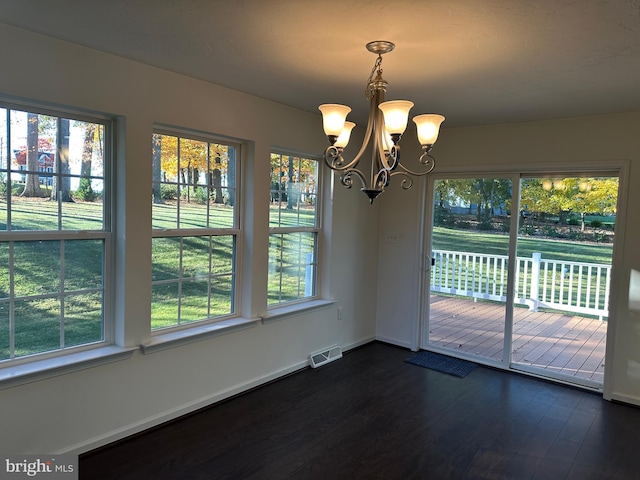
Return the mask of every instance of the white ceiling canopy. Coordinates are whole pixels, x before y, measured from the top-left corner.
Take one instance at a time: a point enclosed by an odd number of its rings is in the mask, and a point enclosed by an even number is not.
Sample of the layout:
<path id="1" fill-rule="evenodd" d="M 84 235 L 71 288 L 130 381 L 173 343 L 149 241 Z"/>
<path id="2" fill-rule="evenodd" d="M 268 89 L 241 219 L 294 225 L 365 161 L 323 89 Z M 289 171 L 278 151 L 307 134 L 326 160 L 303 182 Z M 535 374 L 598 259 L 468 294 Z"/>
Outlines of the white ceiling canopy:
<path id="1" fill-rule="evenodd" d="M 396 43 L 396 49 L 384 57 L 384 78 L 390 83 L 386 99 L 409 99 L 415 103 L 414 112 L 439 112 L 447 118 L 444 126 L 465 126 L 640 110 L 640 5 L 637 0 L 399 0 L 393 2 L 374 0 L 233 0 L 55 0 L 0 0 L 0 22 L 48 35 L 260 96 L 318 114 L 317 105 L 324 103 L 344 103 L 355 109 L 350 117 L 362 125 L 368 111 L 363 89 L 376 57 L 364 48 L 371 40 L 387 40 Z"/>

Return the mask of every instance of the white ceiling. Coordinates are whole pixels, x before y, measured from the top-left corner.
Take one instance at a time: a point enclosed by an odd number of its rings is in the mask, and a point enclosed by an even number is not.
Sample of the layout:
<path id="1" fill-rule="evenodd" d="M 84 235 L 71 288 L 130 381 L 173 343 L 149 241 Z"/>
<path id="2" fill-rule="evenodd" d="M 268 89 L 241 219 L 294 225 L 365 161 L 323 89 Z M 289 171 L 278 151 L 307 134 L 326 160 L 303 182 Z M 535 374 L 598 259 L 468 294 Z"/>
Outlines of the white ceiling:
<path id="1" fill-rule="evenodd" d="M 438 112 L 448 117 L 443 126 L 465 126 L 640 110 L 640 0 L 231 0 L 0 0 L 0 22 L 34 31 L 250 93 L 315 113 L 319 103 L 346 103 L 354 109 L 350 117 L 361 123 L 367 112 L 364 88 L 376 57 L 364 48 L 371 40 L 388 40 L 397 44 L 394 51 L 384 56 L 384 77 L 390 84 L 386 99 L 410 99 L 416 104 L 411 114 Z"/>

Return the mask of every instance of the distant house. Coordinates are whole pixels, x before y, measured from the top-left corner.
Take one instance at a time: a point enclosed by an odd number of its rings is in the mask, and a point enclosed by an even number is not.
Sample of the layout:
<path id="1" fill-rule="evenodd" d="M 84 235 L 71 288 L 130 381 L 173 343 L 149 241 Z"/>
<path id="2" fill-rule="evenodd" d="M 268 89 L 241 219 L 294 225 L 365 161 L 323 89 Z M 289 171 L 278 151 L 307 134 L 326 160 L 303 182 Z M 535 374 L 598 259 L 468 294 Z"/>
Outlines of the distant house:
<path id="1" fill-rule="evenodd" d="M 38 151 L 38 171 L 41 172 L 54 173 L 55 153 L 42 151 Z M 14 150 L 15 162 L 20 170 L 26 170 L 27 156 L 26 148 L 22 150 Z M 51 186 L 52 182 L 52 176 L 39 176 L 40 184 Z M 21 178 L 24 182 L 24 173 Z"/>

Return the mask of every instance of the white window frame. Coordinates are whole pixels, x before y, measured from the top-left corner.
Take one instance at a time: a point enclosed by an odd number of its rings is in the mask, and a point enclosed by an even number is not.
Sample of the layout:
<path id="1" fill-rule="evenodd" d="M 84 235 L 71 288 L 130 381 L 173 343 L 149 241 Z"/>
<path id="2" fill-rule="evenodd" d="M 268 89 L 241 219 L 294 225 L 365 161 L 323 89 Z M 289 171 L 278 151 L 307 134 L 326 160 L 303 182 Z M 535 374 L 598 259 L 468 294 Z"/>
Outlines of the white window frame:
<path id="1" fill-rule="evenodd" d="M 269 285 L 267 285 L 267 317 L 276 317 L 283 313 L 288 313 L 326 303 L 320 300 L 320 283 L 322 259 L 321 255 L 322 229 L 322 207 L 324 202 L 323 193 L 323 178 L 322 159 L 314 155 L 309 155 L 277 148 L 273 148 L 269 155 L 279 155 L 282 161 L 282 157 L 294 157 L 300 159 L 315 161 L 317 164 L 315 198 L 315 226 L 293 226 L 285 227 L 281 226 L 269 227 L 269 242 L 273 235 L 299 233 L 312 233 L 315 237 L 315 242 L 313 254 L 313 264 L 312 284 L 313 294 L 304 296 L 291 300 L 286 300 L 275 303 L 269 303 Z M 273 262 L 269 253 L 269 268 L 272 268 Z M 270 204 L 272 197 L 272 189 L 270 185 Z M 283 291 L 279 290 L 280 296 Z M 268 180 L 271 182 L 271 175 Z"/>
<path id="2" fill-rule="evenodd" d="M 126 356 L 130 356 L 133 349 L 114 346 L 115 334 L 114 304 L 114 228 L 113 215 L 115 210 L 113 183 L 115 163 L 114 148 L 115 117 L 94 113 L 89 114 L 68 108 L 50 107 L 39 103 L 7 101 L 0 99 L 0 108 L 4 109 L 7 116 L 7 130 L 10 130 L 10 111 L 19 111 L 48 116 L 57 117 L 57 146 L 56 159 L 60 156 L 60 118 L 103 125 L 104 130 L 103 147 L 103 176 L 99 179 L 103 182 L 102 201 L 102 230 L 12 230 L 8 229 L 0 231 L 0 240 L 12 246 L 15 242 L 51 241 L 60 242 L 74 240 L 99 240 L 103 242 L 102 277 L 102 336 L 100 340 L 7 359 L 0 361 L 0 388 L 21 384 L 86 367 L 120 360 Z M 0 171 L 8 177 L 4 180 L 9 182 L 8 174 L 10 169 L 16 177 L 24 177 L 27 166 L 11 167 L 12 146 L 7 142 L 5 154 L 6 164 L 0 165 Z M 10 319 L 10 350 L 13 350 L 14 321 Z M 37 301 L 45 296 L 29 295 L 23 298 L 32 298 Z M 14 304 L 14 294 L 10 292 L 10 297 L 5 303 Z M 67 296 L 68 292 L 59 292 L 59 296 Z M 7 215 L 10 215 L 11 207 L 7 206 Z M 51 178 L 61 174 L 52 172 Z M 62 212 L 58 209 L 58 223 Z M 56 298 L 52 294 L 45 297 Z M 10 264 L 9 271 L 14 269 Z M 13 285 L 9 286 L 13 293 Z M 62 264 L 61 271 L 65 270 Z"/>
<path id="3" fill-rule="evenodd" d="M 142 345 L 143 351 L 149 353 L 191 340 L 192 336 L 216 334 L 222 330 L 226 332 L 233 329 L 242 328 L 249 320 L 239 318 L 239 308 L 241 304 L 241 282 L 240 253 L 242 249 L 241 207 L 242 203 L 242 161 L 241 144 L 210 133 L 198 132 L 183 128 L 160 125 L 154 125 L 153 135 L 164 135 L 202 142 L 224 145 L 235 149 L 235 182 L 234 227 L 230 228 L 211 227 L 193 228 L 152 228 L 152 241 L 157 238 L 179 238 L 217 236 L 224 236 L 231 237 L 233 241 L 233 272 L 231 300 L 231 313 L 217 315 L 183 323 L 178 323 L 160 328 L 151 328 L 151 340 Z M 167 183 L 160 180 L 160 185 Z M 152 279 L 152 285 L 156 284 Z"/>

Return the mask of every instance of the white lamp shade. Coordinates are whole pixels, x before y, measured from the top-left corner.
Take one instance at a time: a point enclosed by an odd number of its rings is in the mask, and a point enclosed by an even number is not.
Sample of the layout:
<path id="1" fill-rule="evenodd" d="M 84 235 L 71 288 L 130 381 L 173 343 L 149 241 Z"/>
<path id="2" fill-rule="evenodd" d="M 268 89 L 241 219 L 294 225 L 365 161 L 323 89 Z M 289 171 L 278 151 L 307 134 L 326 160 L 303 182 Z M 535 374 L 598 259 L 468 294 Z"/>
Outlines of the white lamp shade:
<path id="1" fill-rule="evenodd" d="M 444 116 L 436 114 L 424 114 L 414 117 L 413 120 L 417 127 L 417 133 L 419 142 L 422 146 L 429 145 L 433 145 L 437 140 L 441 123 L 445 120 Z"/>
<path id="2" fill-rule="evenodd" d="M 355 123 L 348 121 L 344 121 L 344 127 L 337 140 L 333 146 L 338 147 L 345 148 L 348 143 L 350 138 L 351 130 L 355 127 Z"/>
<path id="3" fill-rule="evenodd" d="M 381 103 L 378 107 L 384 114 L 385 128 L 389 134 L 403 134 L 406 128 L 408 119 L 409 110 L 413 107 L 413 103 L 409 101 L 399 100 L 389 101 Z"/>
<path id="4" fill-rule="evenodd" d="M 326 136 L 334 136 L 338 137 L 343 131 L 347 114 L 351 111 L 351 108 L 347 106 L 338 104 L 323 104 L 318 107 L 323 116 L 323 126 Z"/>
<path id="5" fill-rule="evenodd" d="M 383 132 L 382 140 L 384 151 L 389 152 L 394 145 L 394 143 L 391 136 L 388 132 L 384 131 Z"/>

